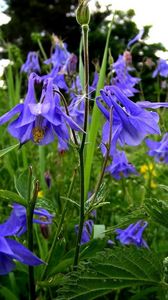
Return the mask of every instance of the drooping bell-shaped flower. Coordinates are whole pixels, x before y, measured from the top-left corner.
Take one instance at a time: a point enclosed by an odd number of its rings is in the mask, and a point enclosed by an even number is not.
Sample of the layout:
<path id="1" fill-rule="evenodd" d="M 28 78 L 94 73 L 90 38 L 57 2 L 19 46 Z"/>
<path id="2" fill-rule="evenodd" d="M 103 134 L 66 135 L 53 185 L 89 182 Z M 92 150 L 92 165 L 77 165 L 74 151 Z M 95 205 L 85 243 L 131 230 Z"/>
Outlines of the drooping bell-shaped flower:
<path id="1" fill-rule="evenodd" d="M 6 231 L 6 227 L 7 228 L 10 233 L 10 235 L 15 235 L 19 236 L 26 232 L 27 228 L 26 212 L 26 208 L 19 204 L 15 203 L 14 202 L 13 207 L 10 217 L 2 224 L 0 224 L 0 231 L 2 235 L 4 235 Z M 36 223 L 43 224 L 47 224 L 47 225 L 52 223 L 53 215 L 52 215 L 46 210 L 42 208 L 37 208 L 35 209 L 34 210 L 34 215 L 33 222 Z"/>
<path id="2" fill-rule="evenodd" d="M 119 180 L 123 177 L 128 177 L 132 174 L 136 174 L 137 176 L 137 172 L 135 168 L 132 164 L 128 162 L 128 160 L 124 151 L 116 151 L 113 156 L 113 159 L 112 164 L 107 167 L 106 170 L 108 172 L 117 180 Z"/>
<path id="3" fill-rule="evenodd" d="M 14 260 L 21 262 L 21 263 L 33 266 L 36 266 L 40 264 L 45 263 L 35 255 L 29 250 L 16 240 L 9 238 L 9 236 L 18 235 L 19 227 L 21 230 L 20 226 L 23 221 L 23 219 L 20 215 L 18 216 L 13 214 L 13 216 L 11 215 L 9 219 L 10 220 L 8 220 L 2 224 L 0 224 L 0 275 L 5 275 L 10 272 L 15 268 L 15 265 Z M 19 215 L 21 212 L 20 210 Z M 19 224 L 20 221 L 20 225 Z"/>
<path id="4" fill-rule="evenodd" d="M 140 80 L 140 78 L 134 77 L 128 72 L 135 70 L 134 69 L 131 65 L 130 56 L 126 55 L 126 52 L 129 53 L 127 50 L 123 55 L 119 55 L 119 56 L 116 62 L 112 64 L 112 69 L 115 74 L 112 79 L 111 83 L 121 89 L 128 97 L 132 96 L 136 93 L 139 91 L 134 87 Z M 129 64 L 128 61 L 128 57 L 129 59 Z"/>
<path id="5" fill-rule="evenodd" d="M 130 224 L 126 229 L 116 229 L 115 231 L 117 234 L 116 239 L 117 239 L 124 245 L 128 245 L 132 244 L 138 247 L 143 247 L 148 248 L 148 246 L 146 242 L 143 238 L 142 236 L 144 231 L 148 224 L 146 221 L 141 220 L 134 224 Z"/>
<path id="6" fill-rule="evenodd" d="M 84 222 L 84 224 L 82 234 L 81 241 L 81 245 L 86 243 L 90 241 L 93 230 L 94 223 L 93 220 L 88 220 Z M 77 235 L 79 230 L 79 225 L 75 225 L 75 231 Z"/>
<path id="7" fill-rule="evenodd" d="M 165 133 L 161 141 L 153 141 L 149 139 L 146 139 L 146 143 L 148 147 L 150 150 L 148 152 L 149 155 L 154 157 L 155 159 L 155 161 L 164 163 L 168 164 L 168 133 Z"/>
<path id="8" fill-rule="evenodd" d="M 26 62 L 23 64 L 20 71 L 28 74 L 28 75 L 33 72 L 35 72 L 40 73 L 41 69 L 40 68 L 38 56 L 38 53 L 36 52 L 29 52 L 27 56 Z"/>
<path id="9" fill-rule="evenodd" d="M 154 78 L 158 75 L 159 75 L 166 78 L 168 77 L 168 63 L 165 59 L 161 59 L 161 57 L 158 61 L 157 66 L 155 70 L 152 75 L 153 79 Z"/>
<path id="10" fill-rule="evenodd" d="M 55 67 L 61 67 L 65 64 L 67 60 L 70 55 L 70 54 L 67 49 L 67 44 L 62 42 L 60 39 L 56 38 L 56 42 L 54 50 L 50 58 L 44 61 L 45 64 L 51 64 Z"/>
<path id="11" fill-rule="evenodd" d="M 110 152 L 112 156 L 116 148 L 116 143 L 119 142 L 121 146 L 125 145 L 138 146 L 148 134 L 160 134 L 160 130 L 158 124 L 159 118 L 158 114 L 154 112 L 148 111 L 142 108 L 137 104 L 128 99 L 118 87 L 114 86 L 107 86 L 102 90 L 100 91 L 101 97 L 98 97 L 96 101 L 99 108 L 106 118 L 107 120 L 103 128 L 102 139 L 102 151 L 105 155 L 106 151 L 105 145 L 109 142 L 110 124 L 110 115 L 109 110 L 111 109 L 113 110 L 112 125 L 112 138 Z M 107 107 L 107 109 L 100 101 L 101 98 L 104 101 Z"/>
<path id="12" fill-rule="evenodd" d="M 67 126 L 68 125 L 75 130 L 81 130 L 81 128 L 73 121 L 71 117 L 64 112 L 64 108 L 60 106 L 60 97 L 57 92 L 57 87 L 53 83 L 53 78 L 48 78 L 43 81 L 41 77 L 34 73 L 32 73 L 29 78 L 28 87 L 28 91 L 25 99 L 23 103 L 17 105 L 11 110 L 2 116 L 0 118 L 0 125 L 1 125 L 8 121 L 15 115 L 19 113 L 19 116 L 13 121 L 8 125 L 8 130 L 11 135 L 19 140 L 21 144 L 23 144 L 30 140 L 39 145 L 43 145 L 51 143 L 54 139 L 56 134 L 60 143 L 63 141 L 68 141 L 69 137 L 69 132 Z M 35 85 L 38 85 L 42 83 L 43 85 L 41 96 L 39 102 L 36 101 L 35 90 Z"/>

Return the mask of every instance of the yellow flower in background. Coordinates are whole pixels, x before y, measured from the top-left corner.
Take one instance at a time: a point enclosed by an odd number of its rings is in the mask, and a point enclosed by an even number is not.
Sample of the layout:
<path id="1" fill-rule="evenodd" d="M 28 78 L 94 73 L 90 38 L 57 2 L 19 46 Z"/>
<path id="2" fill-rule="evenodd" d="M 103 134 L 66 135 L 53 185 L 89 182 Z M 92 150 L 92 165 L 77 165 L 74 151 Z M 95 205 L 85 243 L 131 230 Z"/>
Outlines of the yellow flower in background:
<path id="1" fill-rule="evenodd" d="M 151 179 L 150 186 L 153 190 L 154 189 L 157 188 L 157 184 L 152 180 Z"/>
<path id="2" fill-rule="evenodd" d="M 154 188 L 153 189 L 157 187 L 157 186 L 156 182 L 151 178 L 156 177 L 156 173 L 154 164 L 152 163 L 148 163 L 150 164 L 145 164 L 140 167 L 140 172 L 143 176 L 146 181 L 148 181 L 150 188 Z"/>
<path id="3" fill-rule="evenodd" d="M 41 189 L 38 193 L 38 198 L 43 198 L 44 197 L 44 193 Z"/>
<path id="4" fill-rule="evenodd" d="M 150 173 L 150 175 L 155 176 L 156 176 L 156 173 L 154 169 L 155 167 L 153 163 L 149 163 L 151 164 L 145 164 L 140 167 L 140 173 L 143 174 Z"/>

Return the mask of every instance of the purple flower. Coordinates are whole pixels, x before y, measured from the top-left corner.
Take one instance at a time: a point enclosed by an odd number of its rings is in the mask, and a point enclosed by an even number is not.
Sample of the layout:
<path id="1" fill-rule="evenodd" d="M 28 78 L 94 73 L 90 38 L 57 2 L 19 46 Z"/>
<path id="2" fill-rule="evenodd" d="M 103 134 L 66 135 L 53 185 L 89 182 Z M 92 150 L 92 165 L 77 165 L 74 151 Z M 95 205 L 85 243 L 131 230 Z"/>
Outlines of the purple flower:
<path id="1" fill-rule="evenodd" d="M 165 60 L 160 58 L 158 61 L 157 66 L 157 67 L 153 73 L 152 76 L 154 78 L 158 75 L 163 76 L 161 77 L 166 77 L 167 79 L 168 75 L 168 62 Z"/>
<path id="2" fill-rule="evenodd" d="M 4 236 L 9 236 L 7 228 L 6 231 L 6 235 L 2 235 L 0 232 L 0 275 L 4 275 L 10 272 L 15 268 L 15 264 L 13 261 L 14 259 L 24 264 L 35 266 L 44 263 L 43 261 L 36 256 L 34 254 L 21 244 L 13 239 L 7 238 Z"/>
<path id="3" fill-rule="evenodd" d="M 28 74 L 28 75 L 32 72 L 39 72 L 40 74 L 40 67 L 38 57 L 38 53 L 36 52 L 29 52 L 25 63 L 23 64 L 21 68 L 21 72 L 24 72 Z"/>
<path id="4" fill-rule="evenodd" d="M 149 139 L 146 140 L 146 143 L 149 149 L 150 149 L 148 153 L 150 156 L 154 156 L 155 157 L 155 161 L 159 162 L 163 162 L 167 164 L 168 164 L 168 133 L 165 133 L 161 141 L 160 142 L 154 141 L 153 141 Z"/>
<path id="5" fill-rule="evenodd" d="M 133 44 L 141 39 L 144 33 L 144 29 L 141 29 L 137 35 L 129 41 L 127 47 L 129 47 Z"/>
<path id="6" fill-rule="evenodd" d="M 127 159 L 124 151 L 116 151 L 114 154 L 112 164 L 106 168 L 106 171 L 110 173 L 112 176 L 113 177 L 117 180 L 121 179 L 123 177 L 127 177 L 131 174 L 136 174 L 137 176 L 137 172 L 134 166 L 130 163 L 129 163 Z"/>
<path id="7" fill-rule="evenodd" d="M 13 121 L 8 125 L 8 130 L 11 135 L 19 140 L 21 144 L 23 144 L 30 140 L 39 145 L 44 145 L 50 143 L 54 140 L 56 134 L 57 135 L 60 145 L 65 141 L 67 142 L 69 138 L 69 132 L 66 123 L 68 123 L 71 128 L 75 130 L 82 130 L 65 112 L 64 114 L 64 110 L 60 105 L 60 97 L 56 92 L 54 97 L 54 92 L 58 88 L 53 85 L 53 79 L 49 78 L 43 81 L 43 86 L 40 100 L 37 104 L 35 93 L 35 84 L 38 84 L 42 82 L 41 76 L 40 78 L 36 73 L 32 73 L 29 78 L 28 87 L 28 91 L 24 103 L 18 104 L 11 110 L 2 116 L 0 118 L 0 125 L 1 125 L 10 120 L 14 115 L 19 113 L 19 116 Z"/>
<path id="8" fill-rule="evenodd" d="M 54 84 L 60 89 L 66 91 L 64 92 L 68 92 L 69 90 L 69 89 L 65 80 L 65 77 L 63 73 L 60 73 L 60 67 L 58 66 L 54 66 L 51 70 L 51 72 L 46 75 L 44 75 L 41 77 L 44 81 L 45 80 L 49 78 L 52 78 L 53 80 L 53 84 Z"/>
<path id="9" fill-rule="evenodd" d="M 18 234 L 19 226 L 19 222 L 16 215 L 15 214 L 15 218 L 13 214 L 13 218 L 12 216 L 10 216 L 9 220 L 2 224 L 0 224 L 0 275 L 4 275 L 10 272 L 15 268 L 15 264 L 13 260 L 16 260 L 22 263 L 29 265 L 35 266 L 44 263 L 43 261 L 36 256 L 34 254 L 21 244 L 19 242 L 9 238 L 7 237 L 9 236 Z M 20 218 L 20 222 L 24 221 Z"/>
<path id="10" fill-rule="evenodd" d="M 84 224 L 82 234 L 81 241 L 81 245 L 86 243 L 90 241 L 93 230 L 94 223 L 93 220 L 88 220 L 84 222 Z M 75 225 L 75 231 L 77 235 L 79 230 L 79 225 Z"/>
<path id="11" fill-rule="evenodd" d="M 67 49 L 67 45 L 57 38 L 57 42 L 55 46 L 54 52 L 52 53 L 51 58 L 48 59 L 43 62 L 46 64 L 51 64 L 55 67 L 61 67 L 65 64 L 67 60 L 70 55 L 70 54 Z"/>
<path id="12" fill-rule="evenodd" d="M 126 95 L 129 97 L 135 95 L 133 94 L 138 92 L 138 90 L 133 87 L 140 81 L 140 78 L 134 77 L 128 73 L 133 70 L 134 70 L 134 68 L 129 66 L 125 58 L 125 55 L 119 55 L 118 59 L 117 60 L 112 66 L 114 73 L 115 71 L 116 76 L 114 77 L 113 78 L 111 83 L 119 88 L 123 91 L 125 95 Z"/>
<path id="13" fill-rule="evenodd" d="M 142 237 L 143 232 L 145 228 L 146 228 L 148 224 L 146 221 L 141 220 L 134 224 L 130 224 L 126 229 L 116 229 L 115 231 L 117 234 L 116 239 L 117 239 L 124 245 L 128 245 L 132 244 L 138 247 L 144 247 L 148 248 L 148 246 L 146 242 Z"/>
<path id="14" fill-rule="evenodd" d="M 105 86 L 105 88 L 100 91 L 101 96 L 96 99 L 97 104 L 99 108 L 106 118 L 107 120 L 103 128 L 102 139 L 102 151 L 104 156 L 106 152 L 105 145 L 109 142 L 110 116 L 108 109 L 104 107 L 100 101 L 101 97 L 109 109 L 113 107 L 112 138 L 111 146 L 110 150 L 110 154 L 113 155 L 116 147 L 116 143 L 119 142 L 122 147 L 125 144 L 133 146 L 139 145 L 147 134 L 160 134 L 160 130 L 158 125 L 159 117 L 158 113 L 148 111 L 142 108 L 137 104 L 133 102 L 129 99 L 122 93 L 118 87 L 114 86 Z"/>
<path id="15" fill-rule="evenodd" d="M 2 224 L 0 224 L 0 236 L 1 234 L 4 236 L 6 232 L 6 228 L 8 228 L 8 232 L 10 232 L 10 235 L 15 235 L 19 236 L 26 232 L 27 228 L 26 213 L 26 208 L 20 204 L 14 203 L 13 205 L 13 209 L 10 216 L 7 221 Z M 53 215 L 52 215 L 46 210 L 42 208 L 36 208 L 38 209 L 34 209 L 34 215 L 37 217 L 33 219 L 33 221 L 34 223 L 45 224 L 47 225 L 52 223 Z"/>

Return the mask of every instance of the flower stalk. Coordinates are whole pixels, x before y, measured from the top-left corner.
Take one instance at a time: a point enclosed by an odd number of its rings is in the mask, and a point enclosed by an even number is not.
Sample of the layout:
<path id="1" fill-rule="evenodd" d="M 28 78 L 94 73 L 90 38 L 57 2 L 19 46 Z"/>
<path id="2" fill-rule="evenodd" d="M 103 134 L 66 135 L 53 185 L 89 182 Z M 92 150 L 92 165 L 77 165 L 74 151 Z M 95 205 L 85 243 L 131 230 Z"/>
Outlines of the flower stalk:
<path id="1" fill-rule="evenodd" d="M 84 52 L 84 85 L 85 105 L 84 126 L 83 128 L 84 130 L 82 138 L 81 145 L 79 151 L 80 171 L 80 217 L 79 228 L 76 245 L 74 260 L 74 269 L 76 269 L 78 265 L 79 258 L 80 246 L 83 228 L 85 216 L 85 199 L 84 195 L 85 187 L 84 164 L 84 152 L 86 137 L 87 132 L 88 128 L 89 110 L 89 61 L 88 40 L 88 32 L 89 28 L 88 24 L 83 24 L 82 27 L 83 44 Z"/>
<path id="2" fill-rule="evenodd" d="M 32 251 L 33 251 L 33 214 L 37 197 L 39 189 L 39 183 L 37 180 L 35 183 L 34 192 L 32 197 L 31 198 L 32 184 L 32 167 L 29 167 L 28 189 L 28 195 L 27 218 L 27 245 L 29 250 Z M 33 266 L 29 266 L 28 268 L 29 278 L 29 300 L 34 300 L 36 299 L 35 292 L 35 283 L 34 272 L 34 268 Z"/>

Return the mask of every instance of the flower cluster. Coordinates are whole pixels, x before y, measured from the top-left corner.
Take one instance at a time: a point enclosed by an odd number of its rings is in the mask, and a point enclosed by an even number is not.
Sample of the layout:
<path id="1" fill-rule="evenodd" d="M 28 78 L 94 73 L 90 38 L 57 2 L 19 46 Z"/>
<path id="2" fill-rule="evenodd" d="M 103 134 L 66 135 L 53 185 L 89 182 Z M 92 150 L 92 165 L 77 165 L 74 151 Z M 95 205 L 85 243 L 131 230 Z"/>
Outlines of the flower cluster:
<path id="1" fill-rule="evenodd" d="M 106 152 L 106 148 L 104 145 L 108 144 L 109 139 L 110 127 L 110 114 L 108 109 L 104 107 L 100 100 L 101 98 L 109 109 L 113 109 L 112 135 L 112 139 L 110 147 L 110 153 L 112 156 L 116 149 L 116 145 L 119 141 L 120 146 L 128 145 L 135 146 L 139 145 L 148 134 L 160 134 L 160 130 L 158 125 L 159 117 L 157 113 L 145 110 L 139 104 L 132 101 L 116 86 L 105 86 L 103 90 L 100 91 L 101 97 L 98 97 L 96 101 L 99 108 L 106 118 L 107 120 L 103 128 L 102 135 L 102 151 L 104 156 Z"/>
<path id="2" fill-rule="evenodd" d="M 0 117 L 0 125 L 1 125 L 8 121 L 15 115 L 19 113 L 19 116 L 13 121 L 8 125 L 8 130 L 11 135 L 19 140 L 21 145 L 25 143 L 30 140 L 39 145 L 45 145 L 52 142 L 57 135 L 59 145 L 62 149 L 67 148 L 67 142 L 69 139 L 69 133 L 66 123 L 74 130 L 81 130 L 81 128 L 73 121 L 71 117 L 66 114 L 60 104 L 60 97 L 58 93 L 56 88 L 53 83 L 53 79 L 51 77 L 43 81 L 41 77 L 34 73 L 29 76 L 28 91 L 24 102 L 17 105 L 12 109 L 4 115 Z M 43 85 L 41 95 L 39 102 L 37 103 L 36 99 L 35 90 L 35 85 L 39 85 L 42 83 Z"/>

